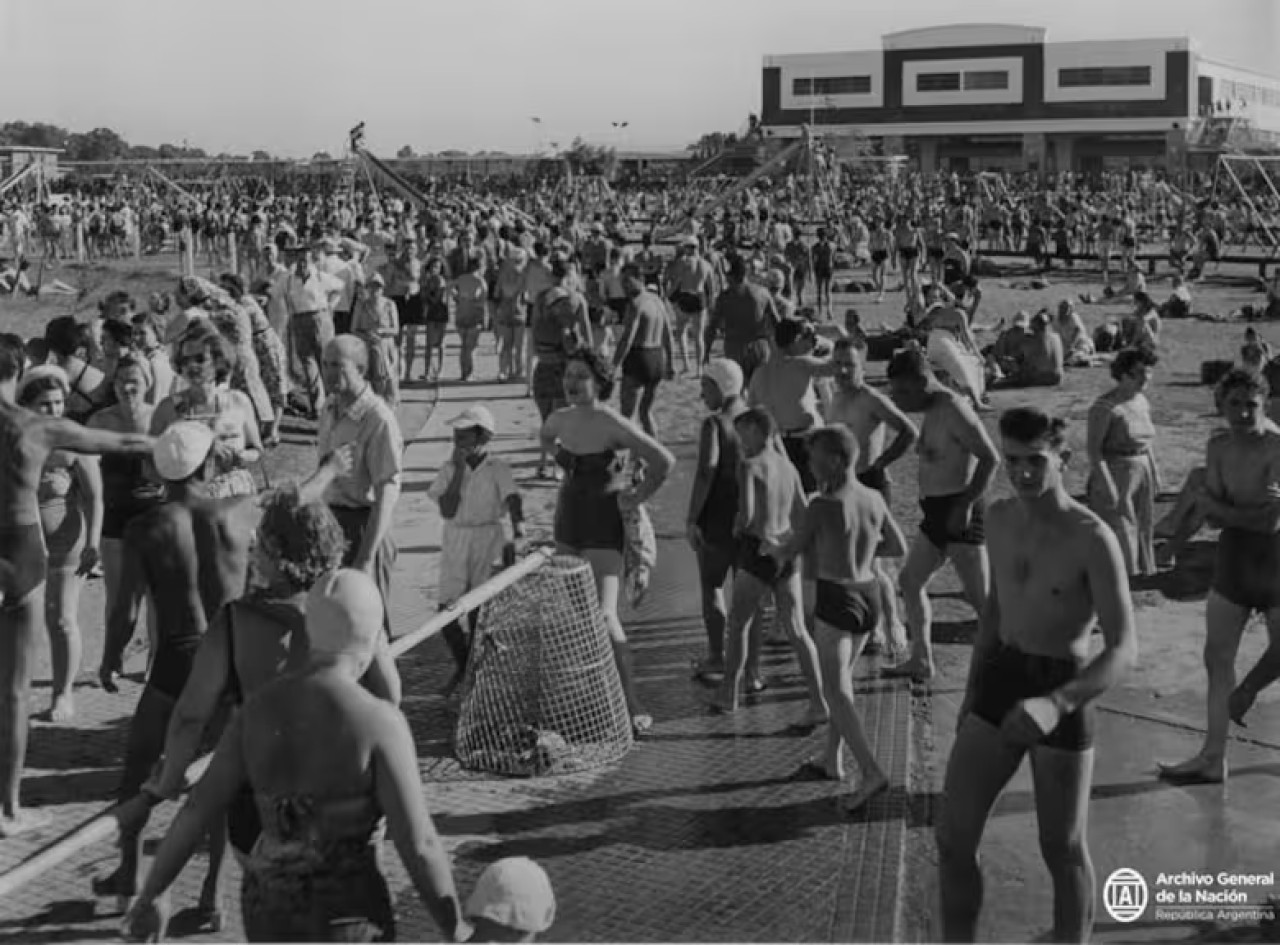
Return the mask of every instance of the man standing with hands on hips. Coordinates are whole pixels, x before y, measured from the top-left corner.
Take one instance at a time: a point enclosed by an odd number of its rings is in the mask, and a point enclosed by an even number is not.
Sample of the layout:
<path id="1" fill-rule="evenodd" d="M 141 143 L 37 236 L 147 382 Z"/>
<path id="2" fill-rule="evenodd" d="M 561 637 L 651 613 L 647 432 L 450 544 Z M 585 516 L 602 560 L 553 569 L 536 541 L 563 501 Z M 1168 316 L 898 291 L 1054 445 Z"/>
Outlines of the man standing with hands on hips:
<path id="1" fill-rule="evenodd" d="M 396 504 L 400 495 L 404 444 L 402 434 L 391 408 L 375 393 L 368 381 L 368 348 L 360 338 L 342 334 L 324 348 L 322 367 L 328 397 L 320 418 L 317 449 L 322 463 L 335 451 L 350 444 L 354 459 L 350 473 L 333 480 L 323 495 L 345 533 L 349 545 L 342 565 L 366 572 L 376 581 L 384 601 L 384 624 L 389 634 L 389 588 L 397 550 L 390 535 Z"/>
<path id="2" fill-rule="evenodd" d="M 1125 565 L 1115 536 L 1098 516 L 1068 495 L 1062 478 L 1071 451 L 1066 447 L 1065 422 L 1032 408 L 1014 408 L 1001 416 L 1000 431 L 1005 463 L 1016 496 L 991 505 L 986 523 L 993 581 L 973 651 L 968 682 L 945 779 L 943 812 L 937 829 L 943 941 L 974 942 L 984 889 L 977 853 L 989 814 L 1026 755 L 1030 753 L 1042 853 L 1051 874 L 1054 890 L 1054 923 L 1050 942 L 1088 942 L 1092 931 L 1096 881 L 1087 846 L 1088 810 L 1094 763 L 1094 702 L 1121 679 L 1136 660 L 1137 644 Z M 1104 643 L 1098 655 L 1090 659 L 1090 640 L 1096 619 Z"/>

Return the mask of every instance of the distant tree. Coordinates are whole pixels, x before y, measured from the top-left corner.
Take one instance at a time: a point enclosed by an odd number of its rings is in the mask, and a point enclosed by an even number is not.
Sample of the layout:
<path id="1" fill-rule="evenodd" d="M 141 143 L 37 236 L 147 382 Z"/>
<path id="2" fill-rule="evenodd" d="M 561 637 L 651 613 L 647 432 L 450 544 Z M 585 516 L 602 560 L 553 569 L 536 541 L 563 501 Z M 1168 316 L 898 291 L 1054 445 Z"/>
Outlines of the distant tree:
<path id="1" fill-rule="evenodd" d="M 410 159 L 416 156 L 414 149 L 411 145 L 407 144 L 400 148 L 396 155 L 397 159 Z"/>
<path id="2" fill-rule="evenodd" d="M 326 151 L 318 151 L 312 157 L 311 161 L 329 161 L 333 160 L 330 154 Z"/>
<path id="3" fill-rule="evenodd" d="M 252 161 L 270 161 L 274 159 L 271 154 L 263 150 L 255 150 L 252 154 Z"/>
<path id="4" fill-rule="evenodd" d="M 72 134 L 66 143 L 67 159 L 71 161 L 110 161 L 126 157 L 130 146 L 113 130 L 106 128 L 98 128 L 86 134 Z"/>
<path id="5" fill-rule="evenodd" d="M 0 144 L 14 146 L 52 148 L 65 148 L 71 135 L 68 131 L 60 127 L 38 122 L 34 123 L 15 121 L 0 125 Z"/>
<path id="6" fill-rule="evenodd" d="M 134 145 L 129 148 L 126 157 L 131 160 L 154 160 L 160 157 L 159 150 L 154 147 L 143 145 Z"/>
<path id="7" fill-rule="evenodd" d="M 687 150 L 691 151 L 700 159 L 705 160 L 709 159 L 721 151 L 729 142 L 729 136 L 719 132 L 713 132 L 702 135 L 697 142 L 689 146 Z"/>
<path id="8" fill-rule="evenodd" d="M 617 159 L 616 150 L 612 148 L 591 145 L 580 138 L 575 138 L 568 149 L 563 153 L 562 158 L 576 174 L 595 174 L 611 176 L 616 168 Z"/>
<path id="9" fill-rule="evenodd" d="M 439 156 L 443 158 L 454 158 L 465 157 L 467 156 L 467 152 L 459 150 L 446 150 L 439 153 Z"/>

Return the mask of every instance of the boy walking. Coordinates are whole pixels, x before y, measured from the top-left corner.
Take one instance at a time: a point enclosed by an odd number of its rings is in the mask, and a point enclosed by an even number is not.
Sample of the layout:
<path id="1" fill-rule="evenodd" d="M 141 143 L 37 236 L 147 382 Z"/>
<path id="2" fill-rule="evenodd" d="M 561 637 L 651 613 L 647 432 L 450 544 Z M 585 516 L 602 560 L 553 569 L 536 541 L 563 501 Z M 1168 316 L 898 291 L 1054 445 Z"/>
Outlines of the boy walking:
<path id="1" fill-rule="evenodd" d="M 496 431 L 496 422 L 487 407 L 473 405 L 452 421 L 454 445 L 453 456 L 441 468 L 429 491 L 429 497 L 437 503 L 444 519 L 437 600 L 442 611 L 491 578 L 495 561 L 501 557 L 504 567 L 515 562 L 515 541 L 523 537 L 522 503 L 509 465 L 486 450 Z M 442 634 L 457 666 L 448 688 L 451 693 L 462 680 L 470 653 L 470 636 L 458 620 L 445 627 Z M 512 539 L 507 538 L 501 521 L 505 514 L 511 519 Z M 474 613 L 471 622 L 474 631 Z"/>

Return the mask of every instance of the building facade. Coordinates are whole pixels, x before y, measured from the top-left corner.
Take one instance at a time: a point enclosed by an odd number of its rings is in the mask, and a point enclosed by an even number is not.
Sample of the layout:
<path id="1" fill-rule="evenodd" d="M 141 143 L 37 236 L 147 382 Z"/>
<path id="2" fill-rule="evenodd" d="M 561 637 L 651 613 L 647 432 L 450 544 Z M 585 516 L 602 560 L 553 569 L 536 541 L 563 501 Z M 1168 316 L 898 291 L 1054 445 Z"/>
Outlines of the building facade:
<path id="1" fill-rule="evenodd" d="M 1229 121 L 1247 123 L 1254 140 L 1280 146 L 1280 80 L 1204 58 L 1192 40 L 1181 38 L 1046 43 L 1044 29 L 1012 25 L 974 24 L 920 29 L 886 35 L 877 50 L 770 56 L 764 62 L 761 121 L 765 136 L 784 139 L 798 136 L 807 123 L 822 135 L 863 135 L 878 143 L 884 155 L 906 155 L 924 172 L 1002 170 L 1101 172 L 1112 168 L 1180 168 L 1189 149 L 1195 149 L 1207 125 Z"/>

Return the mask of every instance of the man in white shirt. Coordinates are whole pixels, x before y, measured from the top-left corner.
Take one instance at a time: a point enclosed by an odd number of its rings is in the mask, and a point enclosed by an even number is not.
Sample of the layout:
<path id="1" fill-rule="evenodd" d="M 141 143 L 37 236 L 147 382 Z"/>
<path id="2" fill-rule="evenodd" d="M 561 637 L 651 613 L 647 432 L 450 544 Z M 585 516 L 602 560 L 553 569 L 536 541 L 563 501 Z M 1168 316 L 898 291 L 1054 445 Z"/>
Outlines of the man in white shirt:
<path id="1" fill-rule="evenodd" d="M 342 280 L 318 268 L 315 253 L 298 249 L 293 271 L 285 283 L 285 296 L 289 317 L 289 335 L 300 365 L 303 382 L 311 417 L 318 417 L 325 400 L 324 384 L 320 369 L 324 348 L 334 338 L 333 307 L 345 287 Z"/>

